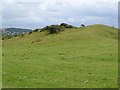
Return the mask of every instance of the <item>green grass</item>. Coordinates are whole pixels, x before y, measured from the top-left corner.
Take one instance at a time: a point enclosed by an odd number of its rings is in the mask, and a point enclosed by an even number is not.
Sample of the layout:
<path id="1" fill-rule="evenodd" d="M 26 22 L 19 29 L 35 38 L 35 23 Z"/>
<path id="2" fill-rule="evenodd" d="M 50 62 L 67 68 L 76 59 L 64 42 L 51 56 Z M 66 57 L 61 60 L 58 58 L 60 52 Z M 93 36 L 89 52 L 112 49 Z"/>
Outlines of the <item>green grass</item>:
<path id="1" fill-rule="evenodd" d="M 0 89 L 2 89 L 2 40 L 0 40 Z"/>
<path id="2" fill-rule="evenodd" d="M 2 55 L 3 61 L 3 87 L 8 87 L 17 88 L 15 87 L 30 88 L 117 88 L 118 86 L 118 48 L 117 29 L 108 26 L 102 25 L 94 25 L 83 28 L 73 29 L 68 29 L 56 35 L 50 35 L 46 33 L 48 32 L 35 32 L 30 35 L 26 34 L 26 35 L 22 37 L 20 36 L 13 38 L 4 40 L 3 43 L 3 57 Z"/>

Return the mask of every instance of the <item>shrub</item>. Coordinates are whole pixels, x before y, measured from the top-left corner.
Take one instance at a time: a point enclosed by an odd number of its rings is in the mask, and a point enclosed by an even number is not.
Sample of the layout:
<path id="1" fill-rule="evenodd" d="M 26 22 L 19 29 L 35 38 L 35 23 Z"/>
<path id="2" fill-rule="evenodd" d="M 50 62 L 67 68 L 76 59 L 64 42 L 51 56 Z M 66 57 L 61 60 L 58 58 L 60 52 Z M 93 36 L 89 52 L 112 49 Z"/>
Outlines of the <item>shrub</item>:
<path id="1" fill-rule="evenodd" d="M 2 40 L 9 39 L 13 36 L 8 35 L 3 37 L 2 36 Z"/>
<path id="2" fill-rule="evenodd" d="M 58 25 L 53 25 L 49 26 L 48 30 L 50 34 L 56 34 L 64 29 L 61 29 L 63 28 Z"/>
<path id="3" fill-rule="evenodd" d="M 66 28 L 74 28 L 74 26 L 66 24 L 67 23 L 61 23 L 60 26 L 62 26 Z"/>
<path id="4" fill-rule="evenodd" d="M 62 31 L 66 28 L 76 28 L 74 26 L 66 24 L 67 23 L 62 23 L 59 25 L 53 25 L 47 26 L 41 29 L 40 32 L 45 31 L 45 30 L 49 31 L 50 34 L 56 34 L 61 31 Z"/>
<path id="5" fill-rule="evenodd" d="M 29 32 L 29 34 L 32 34 L 32 32 Z"/>
<path id="6" fill-rule="evenodd" d="M 49 29 L 49 26 L 47 26 L 43 28 L 39 31 L 41 32 Z"/>
<path id="7" fill-rule="evenodd" d="M 83 24 L 81 24 L 80 27 L 85 27 L 85 25 Z"/>
<path id="8" fill-rule="evenodd" d="M 38 32 L 39 30 L 40 29 L 36 29 L 32 32 Z"/>
<path id="9" fill-rule="evenodd" d="M 69 25 L 65 23 L 61 23 L 60 26 L 68 27 L 67 26 Z"/>
<path id="10" fill-rule="evenodd" d="M 45 30 L 49 31 L 50 34 L 57 34 L 59 32 L 64 30 L 63 27 L 64 26 L 56 25 L 49 25 L 51 26 L 47 26 L 43 28 L 42 28 L 40 32 L 45 31 Z"/>
<path id="11" fill-rule="evenodd" d="M 25 34 L 21 34 L 21 37 L 25 36 L 23 35 Z"/>
<path id="12" fill-rule="evenodd" d="M 17 35 L 16 33 L 15 37 L 19 36 Z"/>

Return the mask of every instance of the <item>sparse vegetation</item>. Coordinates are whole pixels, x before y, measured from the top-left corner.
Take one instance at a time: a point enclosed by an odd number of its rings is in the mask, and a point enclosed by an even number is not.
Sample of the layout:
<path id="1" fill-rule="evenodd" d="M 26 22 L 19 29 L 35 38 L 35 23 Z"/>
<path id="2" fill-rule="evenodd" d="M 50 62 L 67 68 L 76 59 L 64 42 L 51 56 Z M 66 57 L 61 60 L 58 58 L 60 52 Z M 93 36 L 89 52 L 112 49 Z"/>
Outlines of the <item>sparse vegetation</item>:
<path id="1" fill-rule="evenodd" d="M 3 36 L 2 39 L 3 40 L 12 38 L 12 36 L 10 35 L 5 35 L 7 36 Z"/>

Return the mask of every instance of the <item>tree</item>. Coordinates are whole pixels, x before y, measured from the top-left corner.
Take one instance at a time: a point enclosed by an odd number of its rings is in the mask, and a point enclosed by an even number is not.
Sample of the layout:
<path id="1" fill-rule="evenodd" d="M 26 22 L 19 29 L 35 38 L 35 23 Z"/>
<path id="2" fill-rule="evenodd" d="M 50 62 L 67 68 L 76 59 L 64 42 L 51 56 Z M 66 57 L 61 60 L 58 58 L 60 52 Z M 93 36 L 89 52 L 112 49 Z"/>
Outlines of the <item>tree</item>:
<path id="1" fill-rule="evenodd" d="M 82 23 L 80 27 L 85 27 L 84 23 L 83 25 Z"/>

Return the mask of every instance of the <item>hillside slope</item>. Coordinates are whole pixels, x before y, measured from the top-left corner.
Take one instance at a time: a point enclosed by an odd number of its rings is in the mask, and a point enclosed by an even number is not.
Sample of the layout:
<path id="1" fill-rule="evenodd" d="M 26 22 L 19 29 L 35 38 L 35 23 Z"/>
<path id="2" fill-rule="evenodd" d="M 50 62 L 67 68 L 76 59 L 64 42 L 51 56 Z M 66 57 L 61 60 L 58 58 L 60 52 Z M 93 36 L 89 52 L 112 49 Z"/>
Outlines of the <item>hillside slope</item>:
<path id="1" fill-rule="evenodd" d="M 118 46 L 117 41 L 118 43 L 117 35 L 118 37 L 118 33 L 117 29 L 108 26 L 102 25 L 91 25 L 93 26 L 88 26 L 84 28 L 70 29 L 66 29 L 65 31 L 61 32 L 58 34 L 47 34 L 47 32 L 35 32 L 31 34 L 27 34 L 23 36 L 18 36 L 14 38 L 3 40 L 3 87 L 40 87 L 57 88 L 61 87 L 64 88 L 68 87 L 73 88 L 77 87 L 84 88 L 113 88 L 118 87 L 117 81 L 118 75 Z"/>

